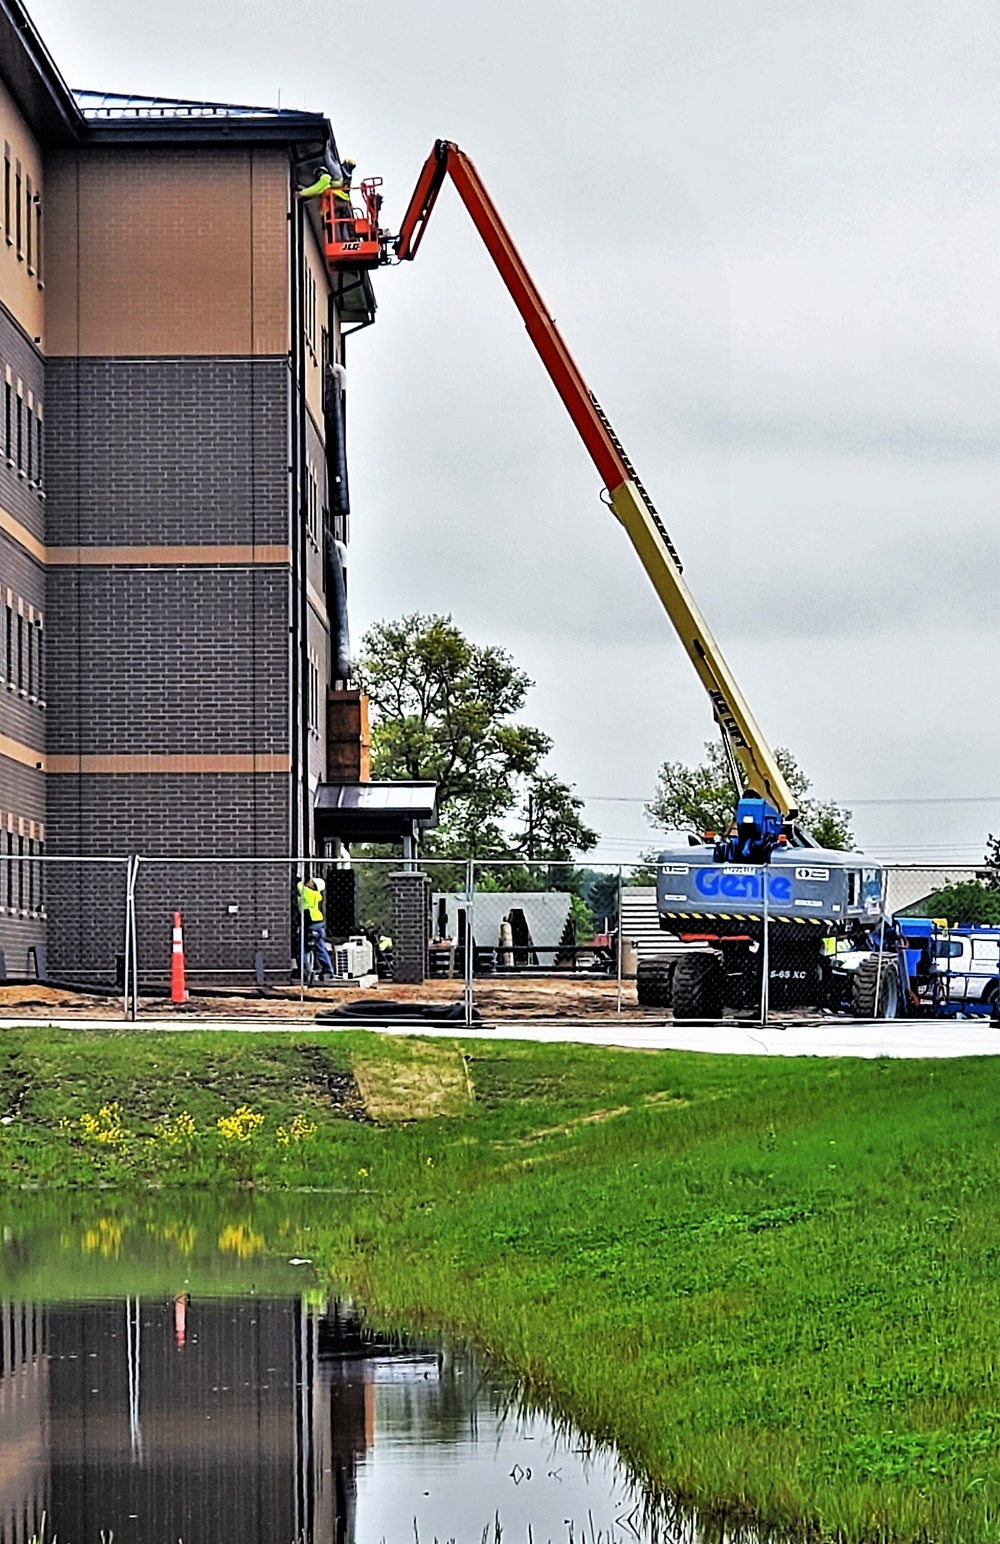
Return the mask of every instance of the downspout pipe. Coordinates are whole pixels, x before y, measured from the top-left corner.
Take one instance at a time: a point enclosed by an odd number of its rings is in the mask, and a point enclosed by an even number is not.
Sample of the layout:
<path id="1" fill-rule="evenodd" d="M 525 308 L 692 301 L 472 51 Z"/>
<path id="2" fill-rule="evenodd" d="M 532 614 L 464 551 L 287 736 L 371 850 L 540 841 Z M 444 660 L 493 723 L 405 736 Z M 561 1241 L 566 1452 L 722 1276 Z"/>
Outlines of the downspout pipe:
<path id="1" fill-rule="evenodd" d="M 335 680 L 345 685 L 349 684 L 351 676 L 351 656 L 346 577 L 346 548 L 343 543 L 335 539 L 329 528 L 326 532 L 326 594 L 331 626 L 332 674 Z"/>
<path id="2" fill-rule="evenodd" d="M 301 781 L 299 719 L 302 705 L 303 685 L 300 679 L 300 654 L 298 646 L 298 580 L 303 557 L 300 515 L 299 398 L 298 341 L 302 308 L 300 263 L 302 203 L 295 197 L 295 168 L 293 164 L 291 207 L 289 212 L 290 328 L 291 335 L 288 358 L 289 390 L 288 452 L 289 458 L 289 514 L 291 561 L 288 598 L 290 692 L 288 710 L 290 762 L 290 843 L 292 854 L 302 853 L 300 826 L 301 805 L 300 788 Z"/>
<path id="3" fill-rule="evenodd" d="M 296 499 L 295 520 L 298 554 L 296 609 L 298 669 L 297 705 L 299 734 L 299 820 L 300 852 L 307 855 L 311 852 L 312 826 L 309 791 L 309 728 L 306 696 L 309 677 L 308 626 L 309 613 L 306 526 L 308 501 L 306 440 L 307 426 L 305 399 L 306 362 L 305 353 L 305 300 L 304 289 L 305 243 L 304 232 L 305 210 L 301 200 L 296 200 L 295 241 L 295 263 L 296 289 L 294 357 L 294 398 L 296 415 L 294 441 Z"/>
<path id="4" fill-rule="evenodd" d="M 343 517 L 344 523 L 350 512 L 350 501 L 347 460 L 346 431 L 346 370 L 340 362 L 334 362 L 328 367 L 324 405 L 326 452 L 331 513 Z M 343 524 L 341 535 L 347 532 Z"/>
<path id="5" fill-rule="evenodd" d="M 331 677 L 347 686 L 351 677 L 351 659 L 346 575 L 347 550 L 345 545 L 350 507 L 346 438 L 346 370 L 342 362 L 334 359 L 328 366 L 324 383 L 324 419 L 328 493 L 332 528 L 325 532 L 325 587 L 331 627 Z M 332 348 L 336 333 L 335 299 L 330 295 L 328 331 Z"/>

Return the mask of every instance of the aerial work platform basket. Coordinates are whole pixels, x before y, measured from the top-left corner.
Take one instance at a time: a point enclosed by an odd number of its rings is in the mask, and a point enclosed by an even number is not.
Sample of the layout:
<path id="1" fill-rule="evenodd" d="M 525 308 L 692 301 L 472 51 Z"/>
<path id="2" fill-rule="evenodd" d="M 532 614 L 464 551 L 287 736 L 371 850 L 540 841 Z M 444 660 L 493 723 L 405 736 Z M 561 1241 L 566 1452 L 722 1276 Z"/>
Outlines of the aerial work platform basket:
<path id="1" fill-rule="evenodd" d="M 324 257 L 328 270 L 333 273 L 341 269 L 375 268 L 382 260 L 382 243 L 378 222 L 382 197 L 376 190 L 381 184 L 382 178 L 368 178 L 361 183 L 361 192 L 364 205 L 363 211 L 351 205 L 349 198 L 331 191 L 321 195 L 320 212 Z"/>

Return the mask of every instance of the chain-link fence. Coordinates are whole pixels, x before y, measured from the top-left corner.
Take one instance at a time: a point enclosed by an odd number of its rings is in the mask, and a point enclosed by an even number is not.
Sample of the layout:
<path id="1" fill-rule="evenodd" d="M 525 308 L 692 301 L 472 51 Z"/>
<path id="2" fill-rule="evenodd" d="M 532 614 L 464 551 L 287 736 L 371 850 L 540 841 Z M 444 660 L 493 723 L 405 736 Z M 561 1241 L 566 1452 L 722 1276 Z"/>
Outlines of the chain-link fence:
<path id="1" fill-rule="evenodd" d="M 129 890 L 133 859 L 72 858 L 12 851 L 9 841 L 6 852 L 0 851 L 0 1014 L 32 1017 L 81 1008 L 92 1018 L 121 1017 L 132 989 Z"/>
<path id="2" fill-rule="evenodd" d="M 718 863 L 705 848 L 641 867 L 463 860 L 174 858 L 79 859 L 0 851 L 0 1016 L 11 1022 L 43 1017 L 147 1019 L 172 1014 L 215 1019 L 388 1025 L 632 1023 L 810 1022 L 832 1017 L 880 1019 L 995 1016 L 1000 972 L 1000 880 L 976 868 L 878 864 L 864 856 L 779 849 L 767 866 Z"/>

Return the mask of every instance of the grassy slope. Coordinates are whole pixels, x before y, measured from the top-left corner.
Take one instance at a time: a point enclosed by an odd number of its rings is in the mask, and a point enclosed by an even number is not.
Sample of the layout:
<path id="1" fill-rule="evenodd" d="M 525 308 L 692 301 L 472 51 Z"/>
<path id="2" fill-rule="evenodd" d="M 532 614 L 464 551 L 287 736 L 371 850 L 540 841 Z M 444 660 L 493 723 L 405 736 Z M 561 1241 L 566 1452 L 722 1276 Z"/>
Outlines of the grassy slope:
<path id="1" fill-rule="evenodd" d="M 592 1431 L 614 1437 L 640 1468 L 702 1508 L 792 1524 L 807 1519 L 852 1538 L 926 1538 L 960 1544 L 1000 1539 L 1000 1405 L 994 1369 L 1000 1301 L 1000 1061 L 877 1063 L 719 1057 L 477 1042 L 467 1047 L 475 1104 L 462 1113 L 388 1129 L 345 1120 L 328 1106 L 327 1074 L 363 1061 L 366 1085 L 403 1067 L 410 1088 L 419 1047 L 362 1036 L 75 1035 L 31 1032 L 0 1040 L 0 1101 L 18 1116 L 0 1135 L 0 1173 L 15 1183 L 175 1183 L 234 1172 L 214 1135 L 197 1136 L 186 1149 L 147 1143 L 156 1116 L 188 1108 L 202 1132 L 244 1099 L 269 1117 L 251 1159 L 258 1185 L 324 1184 L 334 1189 L 322 1243 L 331 1263 L 386 1319 L 447 1325 L 470 1334 Z M 116 1097 L 132 1137 L 108 1152 L 57 1125 Z M 269 1133 L 301 1111 L 318 1127 L 306 1143 L 280 1149 Z M 447 1043 L 427 1054 L 447 1071 L 459 1058 Z"/>

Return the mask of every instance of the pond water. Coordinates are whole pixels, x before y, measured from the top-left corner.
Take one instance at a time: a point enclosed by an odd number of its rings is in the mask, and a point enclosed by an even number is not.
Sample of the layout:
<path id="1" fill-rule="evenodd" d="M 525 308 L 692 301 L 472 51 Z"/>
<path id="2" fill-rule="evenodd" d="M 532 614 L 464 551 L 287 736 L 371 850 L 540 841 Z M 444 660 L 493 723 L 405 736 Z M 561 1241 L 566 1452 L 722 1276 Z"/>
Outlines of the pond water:
<path id="1" fill-rule="evenodd" d="M 240 1200 L 228 1209 L 206 1199 L 192 1213 L 165 1201 L 144 1205 L 29 1201 L 3 1209 L 0 1264 L 0 1544 L 27 1544 L 35 1535 L 67 1544 L 270 1544 L 640 1544 L 681 1536 L 656 1525 L 617 1459 L 542 1414 L 517 1408 L 464 1347 L 378 1336 L 349 1301 L 331 1294 L 312 1258 L 322 1250 L 324 1226 L 303 1197 L 292 1208 Z"/>

